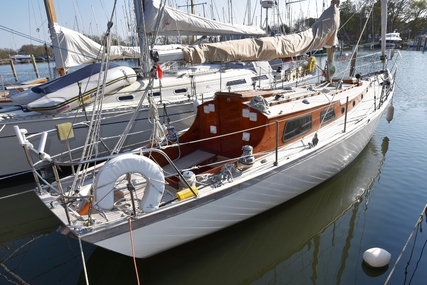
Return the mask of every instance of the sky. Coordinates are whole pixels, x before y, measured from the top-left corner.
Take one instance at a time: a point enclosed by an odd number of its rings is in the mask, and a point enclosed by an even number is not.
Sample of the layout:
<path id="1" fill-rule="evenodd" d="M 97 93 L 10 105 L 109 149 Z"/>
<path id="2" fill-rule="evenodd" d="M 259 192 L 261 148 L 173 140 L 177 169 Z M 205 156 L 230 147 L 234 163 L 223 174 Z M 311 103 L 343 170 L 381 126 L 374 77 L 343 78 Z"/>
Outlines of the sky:
<path id="1" fill-rule="evenodd" d="M 43 0 L 1 0 L 2 16 L 0 20 L 0 48 L 6 48 L 17 50 L 23 45 L 30 44 L 37 45 L 50 44 L 50 40 L 47 25 L 47 19 Z M 54 0 L 58 24 L 89 35 L 102 35 L 107 30 L 107 23 L 111 16 L 115 0 Z M 248 23 L 247 8 L 249 7 L 248 0 L 194 0 L 196 14 L 219 20 L 241 24 Z M 113 19 L 114 24 L 113 31 L 124 38 L 132 32 L 128 29 L 129 18 L 134 16 L 132 8 L 134 0 L 117 0 L 115 15 Z M 261 12 L 260 0 L 250 0 L 251 17 L 256 25 L 260 26 L 261 22 L 265 22 L 265 9 Z M 293 14 L 310 13 L 322 8 L 309 3 L 317 0 L 303 0 L 303 2 L 292 4 Z M 190 4 L 190 0 L 166 0 L 167 5 L 184 10 Z M 285 0 L 278 0 L 280 12 L 285 10 Z M 277 16 L 270 15 L 269 21 L 278 20 Z M 232 18 L 228 15 L 232 9 Z M 309 10 L 306 5 L 312 5 Z"/>

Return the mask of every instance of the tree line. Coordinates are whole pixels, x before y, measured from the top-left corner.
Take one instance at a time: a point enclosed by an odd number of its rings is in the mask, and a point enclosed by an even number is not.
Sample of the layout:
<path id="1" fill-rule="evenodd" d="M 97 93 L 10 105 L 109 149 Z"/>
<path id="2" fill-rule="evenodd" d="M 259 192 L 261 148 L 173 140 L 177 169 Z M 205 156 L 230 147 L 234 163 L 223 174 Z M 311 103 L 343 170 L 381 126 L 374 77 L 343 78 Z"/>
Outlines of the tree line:
<path id="1" fill-rule="evenodd" d="M 34 45 L 23 45 L 18 51 L 11 49 L 6 48 L 4 49 L 0 49 L 0 59 L 8 59 L 10 54 L 11 55 L 22 54 L 34 55 L 35 57 L 40 56 L 44 56 L 42 57 L 48 56 L 52 56 L 53 54 L 51 46 L 43 45 L 38 46 Z"/>
<path id="2" fill-rule="evenodd" d="M 341 25 L 342 27 L 339 32 L 343 39 L 353 43 L 361 36 L 362 41 L 368 42 L 377 40 L 381 32 L 381 1 L 377 0 L 374 5 L 372 12 L 370 13 L 372 6 L 363 1 L 353 1 L 347 0 L 341 3 L 340 7 Z M 427 0 L 388 0 L 387 21 L 387 33 L 395 31 L 399 32 L 403 40 L 413 40 L 427 32 Z M 367 24 L 362 35 L 361 33 L 367 20 Z"/>
<path id="3" fill-rule="evenodd" d="M 341 2 L 340 7 L 340 29 L 338 33 L 342 40 L 347 44 L 354 45 L 360 37 L 362 42 L 369 42 L 378 41 L 381 31 L 381 0 L 375 0 L 374 4 L 365 0 L 346 0 Z M 403 40 L 413 40 L 422 35 L 427 33 L 427 0 L 388 0 L 387 23 L 387 33 L 395 31 L 399 32 Z M 305 30 L 312 26 L 316 19 L 314 18 L 301 18 L 293 23 L 292 29 L 284 24 L 279 27 L 273 27 L 272 30 L 289 33 L 289 32 L 300 32 Z"/>

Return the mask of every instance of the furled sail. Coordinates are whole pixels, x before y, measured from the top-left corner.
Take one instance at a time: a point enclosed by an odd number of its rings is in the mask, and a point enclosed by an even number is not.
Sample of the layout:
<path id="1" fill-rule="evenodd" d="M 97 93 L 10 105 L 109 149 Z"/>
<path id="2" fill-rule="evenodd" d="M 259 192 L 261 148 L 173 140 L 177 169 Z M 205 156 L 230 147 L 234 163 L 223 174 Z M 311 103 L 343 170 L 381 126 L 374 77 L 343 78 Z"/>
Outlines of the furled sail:
<path id="1" fill-rule="evenodd" d="M 57 62 L 58 67 L 67 68 L 95 62 L 99 61 L 101 58 L 101 45 L 82 34 L 73 30 L 63 27 L 56 23 L 54 23 L 55 32 L 53 34 L 56 39 L 57 46 L 53 49 L 54 51 L 55 58 L 62 59 L 61 61 Z M 140 58 L 140 46 L 110 46 L 109 59 L 112 60 L 123 58 Z M 174 50 L 182 46 L 177 44 L 173 44 L 171 45 L 155 45 L 152 50 Z M 63 62 L 63 66 L 61 66 L 61 62 Z"/>
<path id="2" fill-rule="evenodd" d="M 55 58 L 61 58 L 64 65 L 63 67 L 71 67 L 95 62 L 101 58 L 102 46 L 84 35 L 80 33 L 67 28 L 63 27 L 56 23 L 54 23 L 54 33 L 51 32 L 51 37 L 57 37 L 55 42 L 59 45 L 54 47 Z M 138 58 L 140 55 L 140 51 L 139 47 L 115 46 L 111 46 L 109 54 L 110 60 L 121 58 Z"/>
<path id="3" fill-rule="evenodd" d="M 224 23 L 195 15 L 167 6 L 161 7 L 160 0 L 145 0 L 144 15 L 146 32 L 150 34 L 177 36 L 176 35 L 215 35 L 219 36 L 224 35 L 265 36 L 265 31 L 257 27 Z"/>
<path id="4" fill-rule="evenodd" d="M 182 48 L 183 56 L 185 61 L 195 64 L 207 62 L 229 62 L 242 61 L 269 60 L 296 56 L 304 54 L 312 50 L 321 48 L 335 46 L 338 42 L 337 37 L 337 33 L 339 26 L 339 1 L 334 0 L 330 7 L 323 12 L 323 13 L 310 29 L 300 33 L 281 36 L 256 38 L 251 38 L 215 43 L 202 44 L 195 46 L 190 46 Z"/>

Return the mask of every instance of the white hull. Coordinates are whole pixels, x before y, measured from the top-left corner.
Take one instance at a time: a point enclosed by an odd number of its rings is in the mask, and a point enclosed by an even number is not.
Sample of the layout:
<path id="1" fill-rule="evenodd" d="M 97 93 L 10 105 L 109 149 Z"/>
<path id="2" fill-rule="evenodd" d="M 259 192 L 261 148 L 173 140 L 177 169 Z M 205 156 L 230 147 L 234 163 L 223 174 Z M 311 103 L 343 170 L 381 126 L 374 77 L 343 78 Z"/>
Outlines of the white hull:
<path id="1" fill-rule="evenodd" d="M 378 124 L 381 115 L 379 111 L 377 116 L 372 118 L 371 122 L 358 131 L 354 131 L 346 138 L 333 144 L 323 146 L 323 151 L 308 155 L 304 158 L 274 167 L 273 164 L 267 173 L 246 181 L 233 189 L 234 193 L 186 212 L 137 229 L 132 230 L 134 246 L 138 251 L 134 254 L 140 258 L 147 257 L 212 233 L 247 219 L 283 203 L 301 194 L 332 177 L 343 169 L 354 160 L 369 142 Z M 122 234 L 96 242 L 97 245 L 132 257 L 130 239 L 130 232 Z"/>
<path id="2" fill-rule="evenodd" d="M 301 148 L 301 142 L 297 141 L 278 153 L 278 164 L 274 165 L 275 153 L 262 157 L 264 162 L 258 161 L 250 168 L 244 171 L 242 175 L 237 175 L 230 181 L 205 192 L 195 199 L 190 199 L 179 204 L 174 204 L 160 208 L 137 219 L 132 222 L 133 229 L 130 234 L 128 219 L 117 221 L 112 220 L 98 229 L 80 235 L 81 239 L 113 251 L 126 255 L 144 258 L 177 246 L 220 230 L 263 212 L 287 201 L 303 193 L 325 181 L 337 174 L 353 161 L 362 151 L 372 137 L 383 114 L 392 98 L 392 93 L 378 111 L 374 111 L 372 103 L 381 88 L 375 79 L 373 86 L 364 97 L 366 101 L 356 110 L 350 112 L 346 126 L 346 131 L 343 135 L 344 123 L 344 117 L 318 131 L 320 142 L 315 148 Z M 50 209 L 65 223 L 68 223 L 63 208 L 57 206 Z M 48 206 L 55 197 L 49 195 L 42 195 L 41 199 Z M 68 227 L 63 227 L 63 233 L 73 235 Z M 367 84 L 353 91 L 357 93 L 366 88 Z M 132 234 L 133 245 L 129 242 Z M 309 142 L 304 138 L 305 144 Z"/>

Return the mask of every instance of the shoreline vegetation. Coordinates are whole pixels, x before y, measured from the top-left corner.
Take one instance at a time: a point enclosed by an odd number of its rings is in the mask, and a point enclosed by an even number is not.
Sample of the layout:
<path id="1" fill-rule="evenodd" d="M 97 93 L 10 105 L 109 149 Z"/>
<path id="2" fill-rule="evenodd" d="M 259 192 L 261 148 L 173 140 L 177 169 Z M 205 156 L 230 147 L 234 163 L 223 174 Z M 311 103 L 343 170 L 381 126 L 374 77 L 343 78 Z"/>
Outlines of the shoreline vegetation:
<path id="1" fill-rule="evenodd" d="M 41 54 L 40 49 L 33 49 L 36 51 L 32 53 L 20 52 L 19 53 L 13 50 L 4 49 L 0 49 L 0 65 L 9 65 L 11 61 L 10 55 L 24 54 L 33 55 L 36 62 L 48 62 L 48 58 L 52 63 L 54 60 L 52 51 L 50 47 L 46 56 L 46 52 L 42 53 Z M 377 42 L 367 42 L 359 44 L 359 49 L 371 49 L 380 44 Z M 408 46 L 408 42 L 412 41 L 403 41 L 399 49 L 406 49 L 413 48 L 415 47 Z M 350 45 L 344 45 L 343 50 L 352 50 L 354 46 Z M 19 62 L 14 64 L 20 64 Z M 24 49 L 21 48 L 20 51 Z M 44 48 L 43 46 L 40 47 Z"/>

